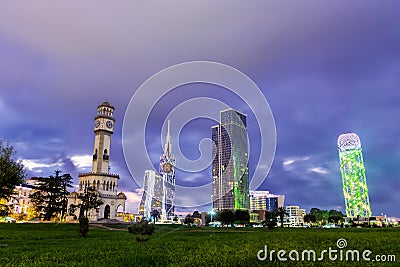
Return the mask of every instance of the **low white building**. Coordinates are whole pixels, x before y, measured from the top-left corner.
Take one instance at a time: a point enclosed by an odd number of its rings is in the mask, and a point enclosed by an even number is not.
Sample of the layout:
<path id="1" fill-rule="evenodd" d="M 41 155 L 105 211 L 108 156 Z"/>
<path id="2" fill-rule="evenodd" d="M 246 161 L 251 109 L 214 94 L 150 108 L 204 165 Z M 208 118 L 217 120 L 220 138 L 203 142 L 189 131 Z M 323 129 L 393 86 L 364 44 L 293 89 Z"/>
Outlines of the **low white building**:
<path id="1" fill-rule="evenodd" d="M 300 208 L 299 206 L 286 206 L 285 208 L 288 214 L 285 218 L 286 224 L 291 227 L 302 226 L 304 223 L 305 210 Z"/>
<path id="2" fill-rule="evenodd" d="M 285 196 L 283 195 L 278 195 L 272 194 L 268 191 L 250 191 L 250 210 L 264 210 L 273 211 L 279 208 L 284 206 L 284 200 Z"/>
<path id="3" fill-rule="evenodd" d="M 12 199 L 13 211 L 14 214 L 28 214 L 29 208 L 30 210 L 33 206 L 31 200 L 29 196 L 32 192 L 33 189 L 27 185 L 19 185 L 21 186 L 16 186 L 15 190 L 15 194 Z"/>

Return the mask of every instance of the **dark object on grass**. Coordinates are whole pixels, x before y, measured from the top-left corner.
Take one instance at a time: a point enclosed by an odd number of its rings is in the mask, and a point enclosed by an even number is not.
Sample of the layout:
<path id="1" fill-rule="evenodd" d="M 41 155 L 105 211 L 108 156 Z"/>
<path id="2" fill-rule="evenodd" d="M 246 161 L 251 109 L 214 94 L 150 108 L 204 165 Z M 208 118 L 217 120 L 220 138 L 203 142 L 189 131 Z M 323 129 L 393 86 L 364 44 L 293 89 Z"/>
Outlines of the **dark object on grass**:
<path id="1" fill-rule="evenodd" d="M 80 236 L 85 238 L 86 237 L 89 230 L 89 222 L 88 218 L 79 218 L 79 234 Z"/>
<path id="2" fill-rule="evenodd" d="M 134 223 L 128 227 L 129 234 L 130 233 L 135 234 L 150 235 L 154 232 L 154 228 L 153 224 L 149 224 L 148 221 L 144 220 L 141 221 L 137 223 Z"/>
<path id="3" fill-rule="evenodd" d="M 148 237 L 144 237 L 145 235 L 150 236 L 154 231 L 154 226 L 153 224 L 149 224 L 147 220 L 143 220 L 141 221 L 133 224 L 128 227 L 128 229 L 129 233 L 137 235 L 136 240 L 138 242 L 146 241 L 150 239 Z"/>

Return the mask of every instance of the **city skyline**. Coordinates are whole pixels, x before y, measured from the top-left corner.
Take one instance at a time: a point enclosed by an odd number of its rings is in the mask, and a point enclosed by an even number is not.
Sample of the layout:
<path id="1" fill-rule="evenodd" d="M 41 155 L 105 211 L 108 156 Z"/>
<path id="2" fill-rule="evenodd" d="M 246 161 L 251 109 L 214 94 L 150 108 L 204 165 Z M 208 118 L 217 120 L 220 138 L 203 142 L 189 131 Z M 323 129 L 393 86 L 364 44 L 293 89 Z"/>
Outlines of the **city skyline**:
<path id="1" fill-rule="evenodd" d="M 226 9 L 226 3 L 206 1 L 204 6 L 187 3 L 179 5 L 179 10 L 171 3 L 160 8 L 143 2 L 140 13 L 134 4 L 120 5 L 99 5 L 93 13 L 89 5 L 78 9 L 66 0 L 56 3 L 44 1 L 40 3 L 3 3 L 0 12 L 0 117 L 2 121 L 0 137 L 15 147 L 18 159 L 24 160 L 28 176 L 47 176 L 59 169 L 74 176 L 74 184 L 78 185 L 78 174 L 90 171 L 92 154 L 93 107 L 104 101 L 110 101 L 116 108 L 114 115 L 116 120 L 112 147 L 111 172 L 120 174 L 118 188 L 127 195 L 127 211 L 136 212 L 142 193 L 126 166 L 122 146 L 122 130 L 125 111 L 133 94 L 141 84 L 158 71 L 178 63 L 196 60 L 207 60 L 224 63 L 242 71 L 258 85 L 269 104 L 275 119 L 277 136 L 276 155 L 270 172 L 259 189 L 285 196 L 287 205 L 298 205 L 308 210 L 313 207 L 345 210 L 336 141 L 341 132 L 356 132 L 363 141 L 363 154 L 368 176 L 369 196 L 373 212 L 400 217 L 400 212 L 396 204 L 400 201 L 399 135 L 400 129 L 395 120 L 400 116 L 400 80 L 400 52 L 398 48 L 400 33 L 399 3 L 394 4 L 359 1 L 344 4 L 339 1 L 309 4 L 301 3 L 275 3 L 239 4 Z M 257 122 L 248 105 L 237 96 L 215 85 L 197 83 L 177 87 L 158 102 L 149 118 L 147 140 L 149 155 L 156 171 L 163 148 L 162 125 L 171 110 L 187 99 L 204 96 L 217 98 L 235 109 L 247 114 L 249 136 L 251 153 L 259 153 Z M 211 138 L 209 128 L 219 122 L 202 119 L 189 122 L 181 131 L 173 128 L 172 137 L 180 136 L 179 143 L 183 154 L 190 159 L 197 159 L 203 151 L 199 143 L 205 138 Z M 197 173 L 189 173 L 176 169 L 176 184 L 190 187 L 200 186 L 210 182 L 211 168 Z M 249 165 L 249 177 L 253 174 L 256 163 L 250 154 Z M 199 196 L 182 196 L 188 203 Z M 198 209 L 208 209 L 210 205 Z"/>

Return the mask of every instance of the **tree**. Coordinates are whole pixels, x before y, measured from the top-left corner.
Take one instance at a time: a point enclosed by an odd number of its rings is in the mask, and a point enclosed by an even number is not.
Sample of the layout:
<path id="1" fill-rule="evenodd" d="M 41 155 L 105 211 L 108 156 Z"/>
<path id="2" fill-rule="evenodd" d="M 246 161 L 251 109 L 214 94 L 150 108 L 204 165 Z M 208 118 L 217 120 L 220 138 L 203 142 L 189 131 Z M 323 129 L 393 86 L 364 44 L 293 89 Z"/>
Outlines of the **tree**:
<path id="1" fill-rule="evenodd" d="M 282 229 L 284 227 L 283 223 L 284 219 L 284 217 L 289 215 L 289 214 L 285 208 L 281 207 L 280 207 L 273 212 L 279 217 Z"/>
<path id="2" fill-rule="evenodd" d="M 317 219 L 316 221 L 316 216 L 313 214 L 306 214 L 304 217 L 304 222 L 309 223 L 316 223 Z"/>
<path id="3" fill-rule="evenodd" d="M 316 207 L 310 209 L 310 214 L 316 214 L 321 210 L 318 208 L 314 208 Z"/>
<path id="4" fill-rule="evenodd" d="M 263 225 L 268 227 L 269 229 L 273 229 L 277 224 L 277 216 L 275 212 L 271 212 L 267 210 L 266 212 L 265 210 L 265 219 L 262 223 Z"/>
<path id="5" fill-rule="evenodd" d="M 63 220 L 66 216 L 68 212 L 68 197 L 69 193 L 67 188 L 71 188 L 73 185 L 72 186 L 73 179 L 70 174 L 66 174 L 62 175 L 61 183 L 62 191 L 61 196 L 62 200 L 61 219 Z"/>
<path id="6" fill-rule="evenodd" d="M 35 182 L 33 193 L 30 194 L 30 198 L 31 198 L 36 210 L 39 212 L 41 217 L 43 216 L 45 221 L 50 221 L 54 217 L 60 214 L 64 216 L 67 210 L 67 195 L 69 194 L 66 187 L 72 187 L 72 178 L 69 174 L 65 174 L 60 176 L 61 171 L 57 170 L 55 172 L 55 176 L 50 175 L 49 177 L 34 177 L 32 178 Z"/>
<path id="7" fill-rule="evenodd" d="M 71 205 L 71 212 L 75 211 L 75 207 L 80 209 L 79 214 L 79 232 L 81 237 L 86 237 L 89 230 L 89 225 L 88 212 L 93 209 L 95 209 L 97 213 L 98 212 L 98 208 L 103 204 L 102 200 L 98 199 L 98 193 L 93 186 L 90 186 L 85 189 L 84 193 L 79 193 L 77 197 L 80 201 L 80 204 L 76 205 Z"/>
<path id="8" fill-rule="evenodd" d="M 250 216 L 248 212 L 249 211 L 243 210 L 237 210 L 235 211 L 235 215 L 236 221 L 237 221 L 241 224 L 248 224 L 250 221 Z"/>
<path id="9" fill-rule="evenodd" d="M 332 223 L 336 223 L 336 224 L 343 220 L 344 215 L 343 214 L 341 211 L 334 210 L 330 210 L 328 214 L 328 222 Z"/>
<path id="10" fill-rule="evenodd" d="M 14 160 L 13 157 L 16 153 L 13 147 L 8 144 L 4 145 L 2 140 L 0 140 L 0 199 L 4 199 L 9 200 L 12 195 L 13 195 L 15 187 L 16 186 L 22 183 L 22 182 L 25 177 L 25 172 L 23 164 Z M 8 205 L 0 204 L 0 216 L 3 215 L 3 216 L 8 214 L 10 209 L 9 209 Z"/>
<path id="11" fill-rule="evenodd" d="M 194 211 L 192 215 L 193 218 L 201 218 L 201 213 L 200 215 L 199 211 Z"/>
<path id="12" fill-rule="evenodd" d="M 235 214 L 230 210 L 222 210 L 217 216 L 217 220 L 221 222 L 222 224 L 227 225 L 232 224 L 235 220 Z"/>
<path id="13" fill-rule="evenodd" d="M 312 208 L 309 213 L 315 215 L 316 219 L 316 220 L 319 224 L 323 224 L 327 222 L 329 214 L 327 210 L 321 210 L 317 208 Z"/>
<path id="14" fill-rule="evenodd" d="M 188 225 L 192 225 L 194 222 L 194 218 L 189 214 L 187 214 L 184 221 L 184 224 Z"/>
<path id="15" fill-rule="evenodd" d="M 330 216 L 339 216 L 343 218 L 344 216 L 344 214 L 340 211 L 334 210 L 330 210 L 328 214 Z"/>
<path id="16" fill-rule="evenodd" d="M 343 217 L 337 215 L 333 215 L 328 217 L 328 222 L 331 223 L 336 223 L 336 224 L 340 222 L 343 218 Z"/>
<path id="17" fill-rule="evenodd" d="M 78 194 L 77 198 L 81 200 L 80 204 L 73 206 L 73 208 L 77 207 L 80 208 L 79 217 L 80 218 L 84 218 L 82 217 L 88 218 L 88 212 L 93 209 L 97 211 L 98 213 L 98 208 L 103 204 L 102 200 L 98 199 L 98 193 L 95 188 L 96 187 L 90 186 L 85 189 L 84 193 L 82 193 Z"/>

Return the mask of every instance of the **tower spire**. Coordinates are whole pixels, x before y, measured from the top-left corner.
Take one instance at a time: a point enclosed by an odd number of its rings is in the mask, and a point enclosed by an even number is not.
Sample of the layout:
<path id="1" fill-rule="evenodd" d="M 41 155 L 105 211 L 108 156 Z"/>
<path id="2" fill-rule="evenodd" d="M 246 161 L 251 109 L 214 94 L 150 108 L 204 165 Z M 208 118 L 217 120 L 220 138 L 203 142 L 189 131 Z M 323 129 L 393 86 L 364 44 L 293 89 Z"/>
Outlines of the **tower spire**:
<path id="1" fill-rule="evenodd" d="M 172 146 L 170 142 L 170 136 L 171 138 L 170 131 L 170 120 L 168 120 L 168 123 L 166 141 L 164 149 L 165 154 L 166 153 L 171 153 L 171 150 Z"/>

